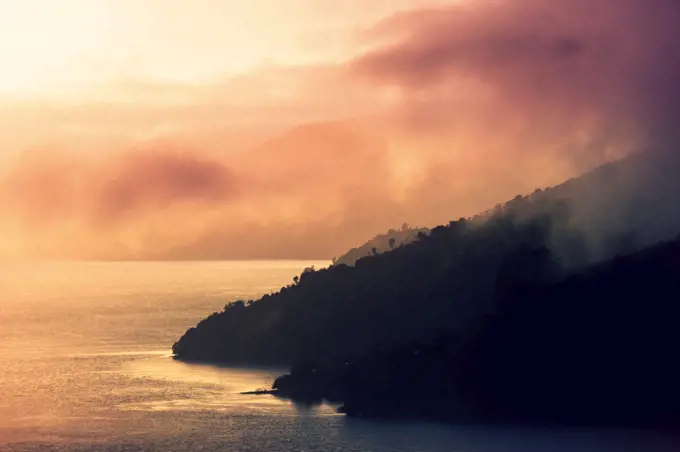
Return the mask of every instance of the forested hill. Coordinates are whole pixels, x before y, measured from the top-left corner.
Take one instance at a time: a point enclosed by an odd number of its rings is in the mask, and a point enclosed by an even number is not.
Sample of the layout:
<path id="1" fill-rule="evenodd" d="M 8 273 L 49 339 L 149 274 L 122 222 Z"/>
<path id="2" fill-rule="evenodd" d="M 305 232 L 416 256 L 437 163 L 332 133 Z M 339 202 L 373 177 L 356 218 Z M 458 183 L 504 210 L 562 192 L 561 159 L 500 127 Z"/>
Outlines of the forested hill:
<path id="1" fill-rule="evenodd" d="M 473 334 L 463 335 L 453 330 L 367 355 L 345 356 L 340 360 L 320 362 L 312 360 L 296 364 L 291 375 L 281 376 L 273 385 L 282 396 L 312 401 L 328 398 L 345 403 L 342 411 L 352 416 L 392 416 L 452 418 L 460 420 L 529 422 L 678 428 L 680 424 L 680 368 L 675 361 L 680 337 L 680 238 L 585 269 L 557 283 L 532 283 L 516 285 L 515 290 L 498 292 L 495 313 L 485 316 Z"/>
<path id="2" fill-rule="evenodd" d="M 408 224 L 404 224 L 399 230 L 391 229 L 385 234 L 379 234 L 359 247 L 353 248 L 343 255 L 338 258 L 333 260 L 333 265 L 344 265 L 353 266 L 360 259 L 365 257 L 390 251 L 398 247 L 412 242 L 418 239 L 420 234 L 429 234 L 429 228 L 411 228 Z"/>
<path id="3" fill-rule="evenodd" d="M 251 363 L 289 363 L 369 354 L 449 331 L 465 336 L 474 330 L 483 316 L 496 310 L 495 302 L 499 292 L 511 291 L 518 283 L 555 281 L 578 268 L 673 237 L 680 229 L 680 184 L 678 159 L 669 154 L 647 152 L 605 166 L 557 187 L 518 197 L 471 220 L 463 219 L 432 229 L 429 235 L 385 253 L 359 259 L 354 267 L 339 265 L 317 271 L 305 271 L 296 282 L 253 303 L 234 303 L 213 314 L 188 331 L 172 348 L 179 359 Z"/>

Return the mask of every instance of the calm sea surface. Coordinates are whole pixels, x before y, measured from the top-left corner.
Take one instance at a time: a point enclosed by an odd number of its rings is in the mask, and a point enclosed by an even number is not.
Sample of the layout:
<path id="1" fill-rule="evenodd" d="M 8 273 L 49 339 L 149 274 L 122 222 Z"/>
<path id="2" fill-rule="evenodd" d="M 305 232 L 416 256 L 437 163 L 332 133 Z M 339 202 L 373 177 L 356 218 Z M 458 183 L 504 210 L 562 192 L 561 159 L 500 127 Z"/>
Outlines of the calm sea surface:
<path id="1" fill-rule="evenodd" d="M 637 432 L 604 432 L 577 430 L 473 427 L 431 423 L 395 422 L 346 419 L 329 406 L 313 407 L 299 406 L 268 396 L 245 396 L 238 393 L 267 386 L 282 369 L 231 369 L 179 363 L 170 358 L 171 344 L 187 329 L 209 313 L 221 309 L 226 302 L 241 298 L 253 298 L 281 287 L 308 265 L 324 266 L 326 262 L 278 261 L 270 262 L 114 263 L 41 263 L 0 265 L 0 450 L 19 451 L 142 451 L 204 450 L 209 451 L 455 451 L 465 452 L 610 451 L 680 451 L 680 443 L 668 437 Z"/>

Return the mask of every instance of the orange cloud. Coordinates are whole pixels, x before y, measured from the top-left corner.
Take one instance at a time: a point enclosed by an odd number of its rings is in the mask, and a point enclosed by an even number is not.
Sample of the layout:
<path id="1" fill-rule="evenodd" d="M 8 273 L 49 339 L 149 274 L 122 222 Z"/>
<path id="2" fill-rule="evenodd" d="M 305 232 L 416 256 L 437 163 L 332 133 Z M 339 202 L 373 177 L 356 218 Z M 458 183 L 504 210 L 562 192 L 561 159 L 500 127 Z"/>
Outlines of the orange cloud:
<path id="1" fill-rule="evenodd" d="M 258 258 L 278 257 L 321 258 L 334 256 L 372 234 L 407 222 L 426 224 L 446 221 L 460 212 L 469 214 L 503 198 L 509 187 L 501 180 L 492 188 L 450 175 L 472 170 L 475 164 L 458 161 L 455 167 L 432 155 L 421 177 L 405 178 L 394 162 L 402 156 L 390 138 L 389 128 L 382 120 L 363 120 L 312 124 L 298 127 L 246 153 L 221 155 L 193 150 L 181 150 L 166 141 L 133 151 L 96 154 L 73 152 L 27 152 L 9 165 L 0 185 L 0 214 L 15 227 L 8 234 L 23 243 L 24 253 L 37 256 L 117 259 Z M 483 167 L 476 166 L 477 178 L 484 179 Z"/>
<path id="2" fill-rule="evenodd" d="M 474 1 L 431 9 L 419 9 L 388 17 L 366 34 L 365 51 L 344 64 L 301 67 L 267 67 L 221 83 L 193 85 L 133 81 L 96 88 L 109 103 L 22 102 L 11 113 L 0 113 L 15 134 L 0 133 L 0 144 L 11 149 L 48 149 L 20 154 L 5 153 L 0 182 L 0 252 L 55 257 L 138 259 L 265 258 L 272 257 L 331 258 L 372 235 L 403 223 L 432 225 L 475 213 L 512 196 L 558 182 L 571 175 L 634 150 L 671 143 L 677 130 L 680 68 L 677 23 L 679 9 L 672 0 L 660 0 L 651 5 L 641 0 Z"/>

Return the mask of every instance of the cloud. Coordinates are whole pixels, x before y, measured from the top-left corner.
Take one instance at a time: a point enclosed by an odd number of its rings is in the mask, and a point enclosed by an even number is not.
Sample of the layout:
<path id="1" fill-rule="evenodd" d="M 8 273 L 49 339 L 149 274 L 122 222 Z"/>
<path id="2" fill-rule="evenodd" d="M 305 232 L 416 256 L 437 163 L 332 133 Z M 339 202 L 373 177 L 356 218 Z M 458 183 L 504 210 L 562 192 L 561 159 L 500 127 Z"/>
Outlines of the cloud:
<path id="1" fill-rule="evenodd" d="M 231 171 L 224 165 L 218 162 L 203 159 L 192 154 L 164 150 L 131 153 L 119 157 L 112 162 L 102 175 L 103 179 L 94 188 L 97 192 L 97 218 L 106 221 L 115 220 L 128 213 L 146 209 L 162 209 L 175 203 L 188 202 L 203 202 L 207 203 L 224 202 L 235 196 L 238 189 L 236 179 Z"/>
<path id="2" fill-rule="evenodd" d="M 0 200 L 5 209 L 19 215 L 27 226 L 45 227 L 54 222 L 78 218 L 98 228 L 107 228 L 122 221 L 127 217 L 149 210 L 160 210 L 177 203 L 205 203 L 224 202 L 235 196 L 238 190 L 236 177 L 225 165 L 188 153 L 165 148 L 152 148 L 118 153 L 104 157 L 74 153 L 31 151 L 24 153 L 9 169 L 0 183 Z"/>
<path id="3" fill-rule="evenodd" d="M 0 132 L 0 159 L 7 155 L 33 148 L 78 150 L 87 153 L 118 152 L 131 147 L 161 139 L 204 151 L 221 153 L 240 152 L 256 147 L 264 141 L 300 124 L 336 120 L 368 114 L 377 109 L 375 97 L 342 67 L 335 65 L 289 66 L 263 65 L 252 71 L 238 76 L 221 77 L 202 83 L 182 83 L 156 79 L 120 79 L 79 87 L 65 97 L 57 95 L 46 98 L 11 98 L 0 94 L 0 120 L 4 126 Z"/>
<path id="4" fill-rule="evenodd" d="M 680 117 L 680 90 L 676 81 L 680 76 L 680 33 L 676 25 L 680 19 L 680 4 L 672 0 L 649 2 L 642 0 L 514 0 L 498 1 L 476 0 L 436 9 L 407 12 L 386 19 L 372 30 L 369 37 L 378 44 L 353 62 L 354 71 L 381 84 L 392 84 L 401 88 L 406 109 L 416 121 L 448 116 L 448 125 L 459 121 L 483 121 L 489 133 L 505 136 L 509 124 L 522 122 L 545 145 L 561 141 L 576 151 L 580 146 L 590 154 L 594 151 L 564 137 L 579 135 L 604 150 L 608 142 L 621 147 L 624 140 L 636 146 L 641 142 L 659 142 L 675 136 L 677 121 Z"/>
<path id="5" fill-rule="evenodd" d="M 680 113 L 679 5 L 673 0 L 503 0 L 472 0 L 443 6 L 415 9 L 386 18 L 366 33 L 355 58 L 344 63 L 301 67 L 264 66 L 251 73 L 212 84 L 192 85 L 145 81 L 121 82 L 92 90 L 108 102 L 42 101 L 15 103 L 11 113 L 0 113 L 7 127 L 0 137 L 0 145 L 13 149 L 47 149 L 0 156 L 0 249 L 37 256 L 101 258 L 203 258 L 332 257 L 376 234 L 402 224 L 433 225 L 476 213 L 516 195 L 559 182 L 596 165 L 637 150 L 676 143 Z"/>
<path id="6" fill-rule="evenodd" d="M 332 257 L 364 241 L 368 236 L 405 223 L 424 225 L 440 223 L 460 215 L 474 213 L 527 185 L 527 181 L 509 182 L 499 177 L 491 187 L 483 182 L 491 175 L 479 162 L 445 161 L 434 155 L 428 159 L 421 173 L 408 174 L 409 160 L 404 168 L 398 163 L 409 155 L 393 137 L 391 125 L 382 119 L 363 119 L 301 125 L 247 152 L 221 155 L 182 147 L 164 140 L 138 149 L 103 154 L 59 151 L 31 151 L 10 162 L 0 180 L 0 213 L 4 220 L 2 235 L 22 244 L 21 253 L 34 256 L 110 259 L 305 258 Z"/>
<path id="7" fill-rule="evenodd" d="M 126 151 L 91 153 L 53 150 L 25 152 L 8 162 L 0 179 L 0 209 L 2 234 L 23 243 L 24 254 L 88 258 L 186 258 L 316 257 L 328 255 L 362 238 L 367 228 L 380 227 L 384 217 L 366 220 L 366 214 L 375 212 L 364 204 L 388 206 L 391 197 L 384 183 L 388 175 L 382 138 L 376 136 L 366 127 L 351 121 L 312 124 L 295 128 L 247 153 L 219 154 L 184 148 L 170 141 L 160 141 Z M 355 232 L 343 227 L 348 218 L 365 219 L 361 227 L 354 224 Z"/>

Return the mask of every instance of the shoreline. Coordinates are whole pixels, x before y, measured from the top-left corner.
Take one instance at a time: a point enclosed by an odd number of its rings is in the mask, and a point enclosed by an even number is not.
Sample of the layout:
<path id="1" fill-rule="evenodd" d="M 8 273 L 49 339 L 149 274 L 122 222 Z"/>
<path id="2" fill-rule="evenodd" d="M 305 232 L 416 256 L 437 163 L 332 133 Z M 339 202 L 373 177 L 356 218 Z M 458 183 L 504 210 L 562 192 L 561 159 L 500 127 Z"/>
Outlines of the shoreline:
<path id="1" fill-rule="evenodd" d="M 238 393 L 242 395 L 271 395 L 278 398 L 290 400 L 294 402 L 320 405 L 325 402 L 339 405 L 335 412 L 342 414 L 351 419 L 365 419 L 389 421 L 434 422 L 470 426 L 498 427 L 519 428 L 552 428 L 563 429 L 624 431 L 646 433 L 655 433 L 679 437 L 676 423 L 668 423 L 650 424 L 632 422 L 598 419 L 588 419 L 584 417 L 572 418 L 553 416 L 543 416 L 531 418 L 517 418 L 498 416 L 472 416 L 461 413 L 455 413 L 451 410 L 441 409 L 427 412 L 412 406 L 404 405 L 392 405 L 393 411 L 386 405 L 376 404 L 356 405 L 348 407 L 344 402 L 330 400 L 319 395 L 310 398 L 315 401 L 276 389 L 257 389 Z M 408 408 L 415 408 L 409 412 Z"/>

